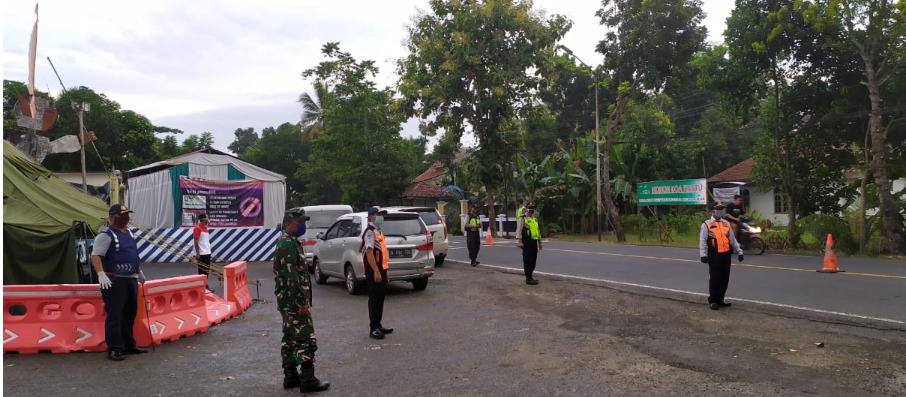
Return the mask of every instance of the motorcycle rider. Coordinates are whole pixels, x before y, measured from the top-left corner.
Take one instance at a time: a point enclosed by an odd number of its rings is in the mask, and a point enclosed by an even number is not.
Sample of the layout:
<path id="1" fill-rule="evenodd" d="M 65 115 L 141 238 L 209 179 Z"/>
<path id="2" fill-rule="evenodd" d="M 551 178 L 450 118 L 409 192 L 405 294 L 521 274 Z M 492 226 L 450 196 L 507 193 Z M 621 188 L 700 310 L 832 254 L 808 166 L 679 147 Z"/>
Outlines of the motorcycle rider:
<path id="1" fill-rule="evenodd" d="M 739 230 L 740 220 L 741 216 L 745 214 L 743 207 L 743 203 L 742 196 L 738 195 L 734 195 L 732 203 L 726 206 L 726 215 L 724 219 L 729 221 L 735 237 L 739 240 Z"/>

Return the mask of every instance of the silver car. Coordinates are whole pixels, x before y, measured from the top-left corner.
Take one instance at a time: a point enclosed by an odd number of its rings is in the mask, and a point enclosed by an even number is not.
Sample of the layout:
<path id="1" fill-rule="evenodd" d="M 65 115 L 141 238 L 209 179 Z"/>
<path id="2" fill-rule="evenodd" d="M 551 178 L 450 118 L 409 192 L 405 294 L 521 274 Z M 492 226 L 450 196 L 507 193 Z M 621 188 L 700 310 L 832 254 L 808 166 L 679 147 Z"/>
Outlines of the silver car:
<path id="1" fill-rule="evenodd" d="M 314 279 L 317 284 L 325 284 L 330 277 L 343 278 L 348 293 L 355 295 L 362 293 L 365 285 L 365 276 L 362 250 L 364 232 L 367 226 L 367 212 L 341 215 L 325 233 L 319 233 L 313 252 Z M 415 290 L 420 291 L 427 287 L 429 277 L 433 275 L 435 258 L 433 252 L 433 239 L 429 230 L 417 213 L 390 210 L 384 217 L 384 222 L 381 226 L 387 245 L 389 260 L 388 275 L 391 281 L 400 281 L 411 282 Z"/>
<path id="2" fill-rule="evenodd" d="M 305 257 L 309 262 L 313 260 L 313 256 L 312 252 L 317 240 L 318 233 L 326 232 L 336 219 L 342 215 L 353 213 L 352 207 L 348 205 L 317 205 L 315 206 L 308 206 L 302 207 L 310 218 L 306 223 L 307 227 L 306 233 L 299 239 L 301 244 L 305 247 Z"/>
<path id="3" fill-rule="evenodd" d="M 386 209 L 398 210 L 404 212 L 410 212 L 417 213 L 424 222 L 432 234 L 434 246 L 433 251 L 435 258 L 435 266 L 441 266 L 445 259 L 449 248 L 448 229 L 444 218 L 435 207 L 390 207 Z"/>

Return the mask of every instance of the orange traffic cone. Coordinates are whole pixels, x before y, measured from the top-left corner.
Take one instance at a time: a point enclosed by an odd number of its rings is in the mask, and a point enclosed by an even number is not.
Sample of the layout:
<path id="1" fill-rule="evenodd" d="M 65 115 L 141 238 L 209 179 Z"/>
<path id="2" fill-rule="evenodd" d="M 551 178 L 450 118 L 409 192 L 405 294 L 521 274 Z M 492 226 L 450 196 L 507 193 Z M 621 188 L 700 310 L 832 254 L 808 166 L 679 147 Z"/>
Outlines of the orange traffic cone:
<path id="1" fill-rule="evenodd" d="M 844 272 L 844 270 L 838 269 L 837 259 L 835 253 L 833 240 L 831 234 L 828 234 L 825 253 L 823 269 L 816 271 L 823 273 L 833 273 Z"/>
<path id="2" fill-rule="evenodd" d="M 490 226 L 488 226 L 486 238 L 485 245 L 493 245 L 493 239 L 492 239 Z"/>

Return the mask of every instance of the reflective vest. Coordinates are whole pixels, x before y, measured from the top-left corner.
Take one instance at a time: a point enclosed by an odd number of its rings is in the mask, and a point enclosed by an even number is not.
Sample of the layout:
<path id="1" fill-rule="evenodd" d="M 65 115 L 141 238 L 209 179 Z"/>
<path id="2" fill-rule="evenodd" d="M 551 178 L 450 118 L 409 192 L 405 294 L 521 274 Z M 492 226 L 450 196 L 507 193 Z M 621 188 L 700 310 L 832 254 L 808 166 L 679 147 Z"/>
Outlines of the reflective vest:
<path id="1" fill-rule="evenodd" d="M 101 231 L 111 236 L 111 244 L 102 260 L 103 269 L 105 273 L 116 275 L 134 275 L 138 273 L 139 269 L 139 259 L 136 241 L 131 231 L 127 228 L 127 232 L 121 232 L 109 226 Z"/>
<path id="2" fill-rule="evenodd" d="M 725 220 L 715 221 L 713 218 L 706 221 L 706 224 L 708 228 L 708 233 L 707 244 L 710 250 L 714 250 L 718 253 L 725 253 L 730 251 L 730 243 L 729 234 L 731 231 L 731 225 Z"/>
<path id="3" fill-rule="evenodd" d="M 475 232 L 477 232 L 476 233 L 481 231 L 481 222 L 480 218 L 476 215 L 477 216 L 471 216 L 473 215 L 469 214 L 470 220 L 469 219 L 469 224 L 474 226 L 476 226 L 467 231 L 470 233 Z"/>
<path id="4" fill-rule="evenodd" d="M 368 225 L 365 232 L 362 237 L 361 247 L 363 264 L 366 270 L 371 269 L 370 265 L 368 263 L 366 256 L 365 242 L 364 237 L 368 230 L 373 230 L 375 237 L 375 244 L 379 246 L 379 251 L 376 246 L 373 251 L 376 262 L 380 265 L 383 270 L 389 270 L 389 257 L 386 242 L 383 233 L 375 228 L 371 225 Z"/>
<path id="5" fill-rule="evenodd" d="M 525 209 L 525 206 L 524 206 L 517 208 L 517 218 L 521 218 Z"/>
<path id="6" fill-rule="evenodd" d="M 529 217 L 525 217 L 523 221 L 523 230 L 522 228 L 523 239 L 528 238 L 528 239 L 539 240 L 540 236 L 539 226 L 536 219 Z"/>

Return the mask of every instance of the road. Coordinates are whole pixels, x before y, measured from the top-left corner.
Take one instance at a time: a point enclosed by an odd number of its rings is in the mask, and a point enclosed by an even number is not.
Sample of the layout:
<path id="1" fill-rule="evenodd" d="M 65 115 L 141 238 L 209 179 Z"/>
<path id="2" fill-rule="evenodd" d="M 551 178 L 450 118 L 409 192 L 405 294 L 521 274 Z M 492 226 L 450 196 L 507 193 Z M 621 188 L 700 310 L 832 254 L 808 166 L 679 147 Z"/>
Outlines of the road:
<path id="1" fill-rule="evenodd" d="M 738 304 L 727 310 L 713 311 L 685 294 L 562 276 L 543 276 L 540 286 L 526 286 L 514 271 L 483 266 L 474 268 L 454 260 L 437 269 L 426 290 L 416 293 L 408 283 L 390 283 L 383 325 L 397 329 L 382 342 L 368 338 L 366 296 L 348 296 L 340 279 L 313 286 L 314 304 L 312 311 L 319 344 L 316 367 L 318 377 L 333 384 L 330 390 L 318 396 L 480 396 L 484 397 L 617 396 L 901 396 L 906 395 L 906 332 L 882 326 L 856 325 L 834 318 L 802 318 L 796 309 L 774 307 L 764 311 L 752 304 Z M 271 263 L 249 263 L 249 279 L 262 281 L 257 300 L 245 313 L 198 335 L 157 346 L 152 353 L 129 357 L 123 362 L 111 362 L 101 353 L 5 355 L 3 361 L 3 396 L 294 396 L 299 391 L 281 389 L 280 346 L 280 317 L 274 303 Z M 193 273 L 187 264 L 144 264 L 145 273 L 153 279 Z M 495 250 L 511 254 L 515 248 L 498 247 L 482 251 L 489 261 Z M 551 271 L 549 262 L 541 264 L 543 270 Z"/>
<path id="2" fill-rule="evenodd" d="M 746 255 L 743 263 L 738 263 L 734 258 L 727 300 L 755 305 L 794 308 L 799 308 L 802 313 L 819 313 L 854 320 L 867 320 L 906 330 L 906 261 L 864 258 L 838 258 L 840 268 L 846 272 L 834 274 L 816 273 L 822 266 L 824 257 L 774 254 L 770 252 L 760 256 Z M 706 303 L 708 274 L 707 265 L 700 263 L 698 249 L 652 246 L 576 243 L 557 241 L 546 241 L 539 256 L 537 272 L 610 282 L 615 285 L 628 284 L 655 292 L 677 293 Z M 479 255 L 480 265 L 511 269 L 522 269 L 521 254 L 515 240 L 498 238 L 493 246 L 482 245 Z M 451 235 L 449 260 L 469 262 L 464 237 Z"/>

